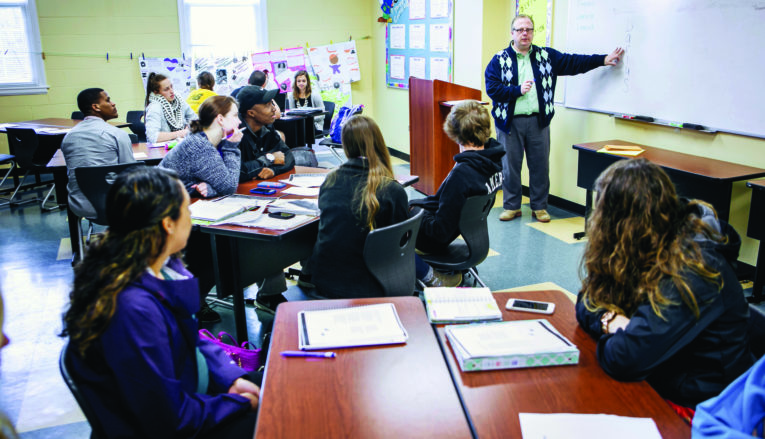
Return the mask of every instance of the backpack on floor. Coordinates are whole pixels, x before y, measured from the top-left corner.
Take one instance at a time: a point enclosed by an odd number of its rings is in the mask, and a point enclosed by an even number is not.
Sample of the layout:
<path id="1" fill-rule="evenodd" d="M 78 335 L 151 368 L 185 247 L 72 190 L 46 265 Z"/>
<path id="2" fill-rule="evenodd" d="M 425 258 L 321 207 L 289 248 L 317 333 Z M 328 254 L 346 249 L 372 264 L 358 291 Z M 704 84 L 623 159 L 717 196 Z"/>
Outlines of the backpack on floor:
<path id="1" fill-rule="evenodd" d="M 363 110 L 363 104 L 359 104 L 351 107 L 345 106 L 341 107 L 333 120 L 332 120 L 330 128 L 330 136 L 333 143 L 341 143 L 341 136 L 342 128 L 346 121 L 352 116 L 356 114 L 361 114 Z"/>

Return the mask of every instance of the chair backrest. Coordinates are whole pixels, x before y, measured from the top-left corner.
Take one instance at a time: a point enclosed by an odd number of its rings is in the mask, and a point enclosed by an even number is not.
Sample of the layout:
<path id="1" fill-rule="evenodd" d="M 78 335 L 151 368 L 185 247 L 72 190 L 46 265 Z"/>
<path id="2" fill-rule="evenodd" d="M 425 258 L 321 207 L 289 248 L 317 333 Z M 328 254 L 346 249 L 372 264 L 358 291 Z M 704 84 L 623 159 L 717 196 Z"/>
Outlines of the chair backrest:
<path id="1" fill-rule="evenodd" d="M 16 162 L 19 167 L 23 169 L 30 169 L 35 167 L 34 157 L 39 145 L 38 135 L 33 129 L 25 128 L 6 128 L 9 147 L 9 152 L 16 157 Z"/>
<path id="2" fill-rule="evenodd" d="M 126 169 L 136 166 L 143 166 L 144 162 L 135 162 L 112 165 L 87 167 L 79 167 L 75 168 L 75 176 L 80 189 L 91 204 L 96 212 L 96 218 L 90 220 L 96 223 L 103 225 L 107 225 L 105 206 L 107 193 L 118 175 Z"/>
<path id="3" fill-rule="evenodd" d="M 324 118 L 323 131 L 325 135 L 329 133 L 330 128 L 333 115 L 334 115 L 335 103 L 330 101 L 324 101 L 324 106 L 327 113 Z"/>
<path id="4" fill-rule="evenodd" d="M 469 250 L 469 259 L 462 264 L 471 268 L 480 264 L 488 255 L 490 247 L 487 218 L 490 212 L 493 207 L 497 190 L 489 194 L 469 197 L 466 201 L 461 212 L 459 224 L 460 232 Z"/>
<path id="5" fill-rule="evenodd" d="M 414 216 L 400 223 L 374 230 L 367 235 L 363 252 L 363 258 L 366 266 L 385 292 L 386 296 L 411 296 L 415 290 L 416 280 L 414 254 L 416 240 L 423 214 L 422 210 Z"/>
<path id="6" fill-rule="evenodd" d="M 142 120 L 144 116 L 144 111 L 127 111 L 126 121 L 130 124 L 129 129 L 138 137 L 138 141 L 142 142 L 146 142 L 146 131 L 145 124 Z"/>
<path id="7" fill-rule="evenodd" d="M 77 402 L 90 425 L 92 430 L 91 439 L 96 438 L 102 438 L 106 437 L 104 430 L 96 416 L 92 407 L 85 398 L 69 372 L 67 363 L 68 343 L 66 343 L 63 348 L 60 355 L 59 364 L 60 372 L 66 384 Z"/>
<path id="8" fill-rule="evenodd" d="M 274 100 L 282 113 L 286 112 L 286 93 L 277 93 L 275 97 L 274 96 Z"/>
<path id="9" fill-rule="evenodd" d="M 71 119 L 78 120 L 84 120 L 85 116 L 83 112 L 79 111 L 73 111 L 71 114 Z"/>

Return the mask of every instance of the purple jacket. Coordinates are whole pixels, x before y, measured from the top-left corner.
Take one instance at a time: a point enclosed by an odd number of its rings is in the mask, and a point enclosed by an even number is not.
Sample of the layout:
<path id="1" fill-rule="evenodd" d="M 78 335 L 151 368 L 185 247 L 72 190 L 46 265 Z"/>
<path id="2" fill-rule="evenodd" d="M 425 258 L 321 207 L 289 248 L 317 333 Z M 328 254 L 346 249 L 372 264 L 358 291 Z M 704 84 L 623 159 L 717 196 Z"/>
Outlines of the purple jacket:
<path id="1" fill-rule="evenodd" d="M 198 324 L 192 313 L 199 311 L 199 295 L 197 282 L 178 260 L 174 259 L 168 264 L 172 269 L 190 277 L 185 280 L 160 280 L 147 272 L 118 295 L 116 311 L 106 330 L 82 359 L 71 344 L 67 353 L 70 371 L 84 396 L 91 404 L 108 437 L 196 437 L 204 434 L 226 419 L 247 413 L 250 408 L 248 400 L 242 396 L 225 393 L 234 381 L 247 373 L 237 366 L 215 344 L 198 338 Z M 205 357 L 209 370 L 209 384 L 207 394 L 195 393 L 198 381 L 195 349 L 197 345 Z"/>

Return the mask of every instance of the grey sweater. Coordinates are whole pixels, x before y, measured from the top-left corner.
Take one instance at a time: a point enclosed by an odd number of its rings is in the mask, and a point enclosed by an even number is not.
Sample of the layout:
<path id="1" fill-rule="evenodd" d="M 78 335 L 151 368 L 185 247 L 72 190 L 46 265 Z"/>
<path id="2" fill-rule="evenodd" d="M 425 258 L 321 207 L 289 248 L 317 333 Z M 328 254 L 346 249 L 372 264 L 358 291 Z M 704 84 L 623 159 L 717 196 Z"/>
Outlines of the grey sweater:
<path id="1" fill-rule="evenodd" d="M 203 132 L 191 134 L 167 154 L 160 163 L 160 167 L 174 170 L 177 174 L 190 194 L 194 192 L 193 185 L 203 182 L 207 183 L 209 187 L 207 197 L 232 194 L 236 191 L 238 185 L 241 153 L 237 144 L 223 139 L 216 149 Z"/>
<path id="2" fill-rule="evenodd" d="M 128 133 L 109 124 L 101 118 L 94 116 L 88 116 L 74 127 L 63 139 L 61 147 L 67 165 L 68 181 L 67 185 L 69 206 L 76 215 L 87 218 L 96 218 L 96 212 L 92 205 L 81 191 L 76 180 L 74 169 L 78 167 L 111 165 L 135 162 L 131 142 Z"/>
<path id="3" fill-rule="evenodd" d="M 145 110 L 145 119 L 146 135 L 148 143 L 157 143 L 157 138 L 160 132 L 171 132 L 171 129 L 162 112 L 162 108 L 160 104 L 155 102 L 150 102 Z M 197 116 L 185 101 L 181 100 L 181 105 L 183 109 L 184 117 L 187 124 L 192 120 L 197 119 Z M 179 99 L 177 95 L 175 99 Z"/>

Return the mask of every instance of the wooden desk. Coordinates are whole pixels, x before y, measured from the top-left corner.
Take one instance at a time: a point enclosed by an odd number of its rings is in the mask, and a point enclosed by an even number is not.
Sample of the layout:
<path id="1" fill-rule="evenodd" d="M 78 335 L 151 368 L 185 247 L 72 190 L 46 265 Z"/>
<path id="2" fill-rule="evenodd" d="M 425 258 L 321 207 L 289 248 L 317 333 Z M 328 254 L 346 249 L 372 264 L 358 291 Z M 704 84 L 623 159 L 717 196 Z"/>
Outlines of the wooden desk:
<path id="1" fill-rule="evenodd" d="M 690 428 L 646 382 L 619 382 L 609 377 L 598 364 L 595 354 L 596 344 L 577 324 L 573 303 L 561 291 L 536 291 L 538 292 L 494 293 L 495 298 L 503 314 L 503 321 L 545 318 L 549 320 L 558 331 L 574 343 L 580 350 L 579 365 L 500 370 L 463 373 L 456 363 L 451 347 L 445 337 L 443 325 L 438 325 L 436 330 L 463 404 L 467 411 L 469 419 L 479 438 L 521 438 L 521 433 L 518 413 L 604 413 L 635 417 L 652 417 L 664 438 L 690 438 Z M 529 313 L 507 311 L 504 306 L 510 297 L 552 302 L 556 304 L 555 313 L 549 316 Z"/>
<path id="2" fill-rule="evenodd" d="M 25 128 L 36 129 L 34 130 L 49 128 L 70 129 L 82 121 L 77 119 L 55 118 L 47 118 L 43 119 L 17 122 L 8 122 L 10 123 L 0 125 L 0 132 L 6 132 L 6 125 L 11 125 L 15 128 Z M 129 127 L 131 123 L 112 121 L 108 121 L 108 123 L 118 128 Z M 43 135 L 50 134 L 48 133 L 41 132 L 37 134 Z"/>
<path id="3" fill-rule="evenodd" d="M 289 302 L 279 305 L 275 318 L 273 334 L 263 382 L 255 437 L 259 439 L 276 438 L 335 438 L 339 437 L 372 438 L 409 437 L 470 438 L 471 434 L 450 376 L 420 300 L 414 297 L 393 297 L 386 298 Z M 385 302 L 394 302 L 400 318 L 409 335 L 408 343 L 400 345 L 337 349 L 337 358 L 329 359 L 285 358 L 278 354 L 284 350 L 298 350 L 297 315 L 299 310 L 354 306 Z"/>
<path id="4" fill-rule="evenodd" d="M 756 168 L 713 159 L 705 158 L 620 140 L 609 140 L 607 141 L 577 144 L 572 147 L 578 151 L 577 186 L 586 189 L 586 218 L 592 207 L 592 191 L 596 179 L 608 166 L 617 161 L 634 159 L 630 157 L 596 152 L 607 144 L 628 145 L 637 145 L 646 150 L 636 158 L 644 158 L 662 167 L 676 186 L 678 194 L 686 197 L 700 199 L 708 202 L 714 206 L 720 219 L 728 221 L 730 211 L 732 182 L 740 181 L 765 176 L 765 169 Z M 574 235 L 579 240 L 585 233 L 578 233 Z"/>
<path id="5" fill-rule="evenodd" d="M 760 241 L 756 266 L 753 290 L 753 294 L 749 299 L 750 302 L 759 303 L 765 299 L 765 294 L 762 289 L 765 285 L 765 179 L 747 182 L 747 186 L 752 188 L 752 193 L 747 234 L 750 237 Z"/>
<path id="6" fill-rule="evenodd" d="M 68 206 L 68 173 L 65 160 L 61 149 L 58 149 L 46 166 L 52 170 L 55 185 L 56 197 L 59 207 L 63 208 Z M 145 143 L 137 143 L 132 145 L 134 157 L 137 154 L 145 154 L 146 158 L 136 159 L 152 166 L 157 165 L 168 152 L 164 147 L 151 148 Z M 67 208 L 69 234 L 72 247 L 73 256 L 77 258 L 77 247 L 72 240 L 78 236 L 79 219 L 71 210 Z"/>
<path id="7" fill-rule="evenodd" d="M 212 249 L 216 249 L 213 254 L 213 263 L 216 280 L 216 290 L 219 298 L 233 296 L 234 315 L 237 337 L 241 342 L 248 339 L 244 298 L 244 289 L 248 286 L 280 273 L 293 264 L 309 257 L 312 253 L 318 234 L 318 217 L 311 221 L 289 230 L 274 230 L 230 225 L 200 226 L 200 231 L 210 235 Z M 328 173 L 329 169 L 297 166 L 292 170 L 264 181 L 277 181 L 288 178 L 291 174 L 320 173 Z M 237 194 L 251 195 L 249 191 L 263 180 L 252 180 L 244 183 L 239 183 Z M 419 180 L 417 176 L 397 176 L 398 181 L 406 187 Z M 222 279 L 227 279 L 231 291 L 224 291 Z M 313 198 L 292 195 L 282 197 L 288 199 Z M 232 263 L 222 263 L 224 253 Z"/>

